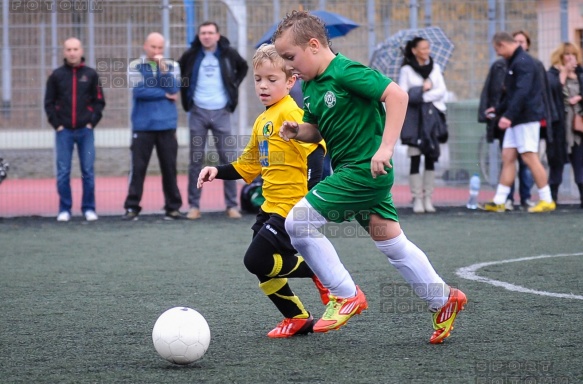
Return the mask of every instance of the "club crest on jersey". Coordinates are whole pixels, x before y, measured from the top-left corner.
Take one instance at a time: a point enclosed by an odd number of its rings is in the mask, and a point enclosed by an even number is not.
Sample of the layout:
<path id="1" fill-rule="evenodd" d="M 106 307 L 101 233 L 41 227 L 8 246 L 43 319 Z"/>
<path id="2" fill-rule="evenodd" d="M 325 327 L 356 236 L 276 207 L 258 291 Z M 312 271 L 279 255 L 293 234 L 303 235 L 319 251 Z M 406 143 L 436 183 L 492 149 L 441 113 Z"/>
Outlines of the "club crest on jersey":
<path id="1" fill-rule="evenodd" d="M 334 93 L 330 91 L 327 91 L 324 97 L 324 101 L 327 107 L 330 108 L 334 107 L 336 103 L 336 97 Z"/>
<path id="2" fill-rule="evenodd" d="M 273 133 L 274 129 L 273 127 L 273 123 L 270 121 L 266 123 L 263 128 L 263 135 L 266 137 L 270 137 Z"/>

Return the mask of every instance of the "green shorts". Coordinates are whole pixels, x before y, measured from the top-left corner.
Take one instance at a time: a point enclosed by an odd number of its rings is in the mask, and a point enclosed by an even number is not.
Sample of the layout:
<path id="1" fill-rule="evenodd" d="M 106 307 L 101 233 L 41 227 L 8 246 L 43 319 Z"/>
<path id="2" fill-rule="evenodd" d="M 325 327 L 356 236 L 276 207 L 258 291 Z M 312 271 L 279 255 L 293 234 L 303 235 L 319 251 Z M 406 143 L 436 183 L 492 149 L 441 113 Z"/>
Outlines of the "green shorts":
<path id="1" fill-rule="evenodd" d="M 312 188 L 306 196 L 309 203 L 323 216 L 329 221 L 339 223 L 350 220 L 356 219 L 362 227 L 368 229 L 369 216 L 372 212 L 384 218 L 399 222 L 398 215 L 392 199 L 391 189 L 394 181 L 394 173 L 392 168 L 387 170 L 388 174 L 378 176 L 374 180 L 371 174 L 370 165 L 355 165 L 343 167 L 339 169 Z"/>

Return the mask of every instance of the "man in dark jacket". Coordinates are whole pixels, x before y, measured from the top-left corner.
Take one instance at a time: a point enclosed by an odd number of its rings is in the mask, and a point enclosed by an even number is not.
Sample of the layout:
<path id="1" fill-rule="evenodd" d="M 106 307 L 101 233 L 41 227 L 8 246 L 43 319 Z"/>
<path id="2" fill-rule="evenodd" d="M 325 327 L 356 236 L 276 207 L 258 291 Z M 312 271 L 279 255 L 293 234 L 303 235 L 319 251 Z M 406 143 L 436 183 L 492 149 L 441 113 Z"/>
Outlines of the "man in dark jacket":
<path id="1" fill-rule="evenodd" d="M 490 107 L 496 107 L 500 102 L 503 91 L 503 84 L 506 73 L 506 60 L 502 58 L 493 63 L 487 77 L 481 94 L 478 115 L 478 122 L 486 123 L 486 138 L 489 143 L 498 138 L 501 148 L 505 131 L 498 129 L 498 118 L 495 116 L 486 116 L 484 111 Z M 546 136 L 552 131 L 549 122 L 554 120 L 556 113 L 554 110 L 545 69 L 541 61 L 533 57 L 537 69 L 537 73 L 543 85 L 541 89 L 543 93 L 543 100 L 545 108 L 545 115 L 541 123 L 541 130 L 540 139 L 549 142 L 551 138 Z M 519 156 L 518 161 L 519 194 L 520 196 L 521 207 L 525 209 L 534 205 L 531 200 L 531 190 L 534 184 L 533 178 L 529 169 Z M 531 42 L 529 34 L 521 29 L 512 33 L 516 42 L 528 53 Z M 513 184 L 506 203 L 507 210 L 513 210 L 514 196 L 514 184 Z M 545 126 L 542 125 L 544 121 Z"/>
<path id="2" fill-rule="evenodd" d="M 505 202 L 516 175 L 516 161 L 519 154 L 531 171 L 538 189 L 539 201 L 535 206 L 528 208 L 528 212 L 543 212 L 555 210 L 556 206 L 552 199 L 546 172 L 539 159 L 538 152 L 540 129 L 540 122 L 545 116 L 541 78 L 537 74 L 537 66 L 533 58 L 525 52 L 515 40 L 513 36 L 505 32 L 499 32 L 494 35 L 493 44 L 497 54 L 507 60 L 507 70 L 504 82 L 505 91 L 499 105 L 485 110 L 485 114 L 494 113 L 500 117 L 497 127 L 505 131 L 502 147 L 502 169 L 498 186 L 493 201 L 485 204 L 484 209 L 488 211 L 501 212 L 506 211 Z"/>
<path id="3" fill-rule="evenodd" d="M 86 220 L 93 221 L 98 219 L 95 209 L 95 182 L 94 171 L 95 151 L 93 130 L 100 120 L 105 103 L 97 72 L 84 64 L 82 43 L 76 38 L 69 38 L 64 42 L 63 51 L 65 57 L 64 64 L 55 70 L 49 77 L 47 82 L 44 105 L 48 120 L 56 132 L 56 157 L 57 187 L 60 201 L 57 220 L 65 222 L 71 220 L 72 196 L 70 181 L 70 176 L 73 151 L 76 143 L 78 152 L 81 171 L 83 192 L 81 209 Z"/>
<path id="4" fill-rule="evenodd" d="M 199 26 L 197 36 L 189 48 L 179 60 L 182 75 L 188 85 L 181 87 L 181 99 L 184 110 L 190 113 L 189 119 L 190 137 L 190 155 L 188 193 L 189 210 L 187 217 L 193 220 L 200 218 L 200 200 L 201 192 L 197 187 L 198 177 L 205 159 L 205 149 L 208 130 L 212 132 L 220 164 L 230 163 L 238 156 L 237 147 L 238 140 L 232 140 L 231 120 L 230 116 L 237 106 L 238 100 L 238 89 L 248 71 L 248 65 L 235 49 L 230 46 L 229 40 L 219 34 L 219 27 L 215 22 L 206 21 Z M 236 182 L 232 180 L 224 180 L 224 195 L 228 218 L 241 218 L 238 208 Z"/>

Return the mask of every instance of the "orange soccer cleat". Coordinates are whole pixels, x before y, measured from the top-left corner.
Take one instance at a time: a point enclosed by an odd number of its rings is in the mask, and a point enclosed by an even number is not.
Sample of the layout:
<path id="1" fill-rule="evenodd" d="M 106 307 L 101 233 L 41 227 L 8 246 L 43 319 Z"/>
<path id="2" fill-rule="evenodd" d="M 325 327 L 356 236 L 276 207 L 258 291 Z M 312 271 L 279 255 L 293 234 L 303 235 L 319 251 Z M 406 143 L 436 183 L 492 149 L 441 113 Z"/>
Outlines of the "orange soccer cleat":
<path id="1" fill-rule="evenodd" d="M 314 321 L 311 315 L 309 317 L 304 319 L 288 318 L 284 318 L 284 320 L 277 325 L 274 329 L 269 332 L 267 336 L 271 338 L 288 338 L 293 336 L 307 334 L 313 332 L 313 327 Z"/>
<path id="2" fill-rule="evenodd" d="M 357 292 L 355 296 L 350 298 L 342 298 L 336 297 L 330 294 L 329 299 L 325 313 L 320 320 L 318 320 L 314 326 L 314 332 L 320 332 L 324 333 L 329 331 L 337 329 L 344 325 L 353 315 L 360 313 L 368 308 L 368 304 L 365 296 L 358 286 L 356 286 Z"/>
<path id="3" fill-rule="evenodd" d="M 467 302 L 466 295 L 461 290 L 454 288 L 450 288 L 450 292 L 448 300 L 444 306 L 432 315 L 433 317 L 433 325 L 434 331 L 430 339 L 430 343 L 434 344 L 438 344 L 443 342 L 445 338 L 449 337 L 451 332 L 453 329 L 454 322 L 459 312 L 464 309 Z"/>

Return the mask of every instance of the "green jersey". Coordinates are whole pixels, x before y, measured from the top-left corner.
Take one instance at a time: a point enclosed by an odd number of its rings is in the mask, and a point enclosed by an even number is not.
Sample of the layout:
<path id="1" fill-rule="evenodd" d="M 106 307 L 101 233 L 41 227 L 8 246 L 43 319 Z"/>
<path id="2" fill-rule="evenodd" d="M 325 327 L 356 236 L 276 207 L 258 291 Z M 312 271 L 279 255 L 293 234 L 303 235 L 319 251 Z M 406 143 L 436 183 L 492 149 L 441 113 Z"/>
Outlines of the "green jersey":
<path id="1" fill-rule="evenodd" d="M 304 102 L 304 122 L 318 125 L 320 131 L 327 144 L 334 170 L 347 165 L 369 163 L 380 146 L 384 128 L 386 114 L 380 98 L 385 90 L 392 80 L 377 71 L 357 62 L 351 60 L 338 53 L 323 73 L 317 77 L 303 84 Z"/>

